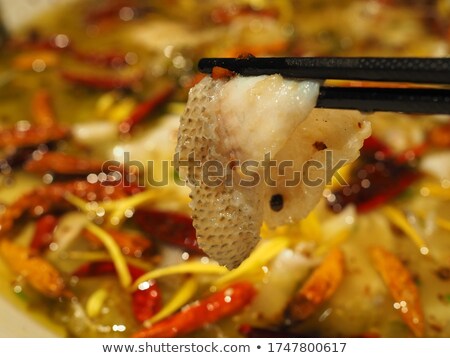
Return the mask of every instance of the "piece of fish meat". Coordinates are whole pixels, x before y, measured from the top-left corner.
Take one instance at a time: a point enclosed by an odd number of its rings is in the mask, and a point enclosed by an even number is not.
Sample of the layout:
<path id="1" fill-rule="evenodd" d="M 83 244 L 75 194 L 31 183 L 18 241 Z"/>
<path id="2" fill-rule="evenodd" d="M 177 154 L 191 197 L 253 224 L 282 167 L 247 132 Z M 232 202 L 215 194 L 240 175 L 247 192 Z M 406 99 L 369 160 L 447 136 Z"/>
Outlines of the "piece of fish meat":
<path id="1" fill-rule="evenodd" d="M 209 256 L 230 269 L 237 267 L 249 255 L 260 239 L 259 234 L 263 219 L 271 227 L 293 222 L 306 216 L 320 200 L 325 185 L 335 171 L 344 164 L 356 159 L 365 138 L 370 135 L 370 124 L 362 119 L 358 112 L 348 111 L 334 111 L 314 109 L 319 91 L 319 82 L 287 80 L 279 75 L 243 77 L 215 80 L 210 77 L 205 78 L 191 90 L 185 112 L 181 118 L 175 160 L 180 176 L 191 189 L 191 207 L 199 245 Z"/>

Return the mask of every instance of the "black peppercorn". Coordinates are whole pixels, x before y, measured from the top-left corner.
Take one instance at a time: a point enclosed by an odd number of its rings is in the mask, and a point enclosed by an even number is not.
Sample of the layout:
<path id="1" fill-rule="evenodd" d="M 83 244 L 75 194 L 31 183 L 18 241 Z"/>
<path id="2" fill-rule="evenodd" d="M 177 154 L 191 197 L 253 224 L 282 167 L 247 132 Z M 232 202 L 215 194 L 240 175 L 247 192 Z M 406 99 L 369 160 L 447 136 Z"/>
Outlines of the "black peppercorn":
<path id="1" fill-rule="evenodd" d="M 270 200 L 270 206 L 273 211 L 278 212 L 282 210 L 284 202 L 283 197 L 281 194 L 276 194 L 272 196 Z"/>

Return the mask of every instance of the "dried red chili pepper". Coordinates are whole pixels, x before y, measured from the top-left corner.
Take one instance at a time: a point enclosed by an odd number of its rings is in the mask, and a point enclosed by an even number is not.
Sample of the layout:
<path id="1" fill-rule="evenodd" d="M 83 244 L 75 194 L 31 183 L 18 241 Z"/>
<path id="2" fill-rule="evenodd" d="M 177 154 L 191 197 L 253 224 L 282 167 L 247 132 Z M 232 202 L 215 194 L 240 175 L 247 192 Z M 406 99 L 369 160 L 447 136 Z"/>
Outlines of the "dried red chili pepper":
<path id="1" fill-rule="evenodd" d="M 61 183 L 54 183 L 39 187 L 23 195 L 17 200 L 5 208 L 4 212 L 0 216 L 0 234 L 4 234 L 13 227 L 15 220 L 23 216 L 35 218 L 45 214 L 50 213 L 65 211 L 74 207 L 65 199 L 65 194 L 70 193 L 83 199 L 93 201 L 114 200 L 129 196 L 131 192 L 132 187 L 124 186 L 122 181 L 112 185 L 108 185 L 104 183 L 90 183 L 80 180 Z"/>
<path id="2" fill-rule="evenodd" d="M 77 268 L 72 274 L 72 276 L 76 276 L 81 278 L 86 277 L 92 277 L 115 274 L 116 272 L 114 264 L 110 261 L 98 261 L 94 262 L 90 262 L 82 265 Z"/>
<path id="3" fill-rule="evenodd" d="M 319 310 L 334 294 L 341 284 L 344 276 L 345 266 L 345 260 L 343 252 L 338 248 L 333 248 L 330 252 L 302 285 L 298 291 L 294 294 L 286 309 L 286 312 L 292 322 L 300 322 L 306 320 Z"/>
<path id="4" fill-rule="evenodd" d="M 103 163 L 92 159 L 82 158 L 72 155 L 60 152 L 46 152 L 41 155 L 26 162 L 24 169 L 30 172 L 42 174 L 50 172 L 51 173 L 69 175 L 80 175 L 92 173 L 100 173 L 102 168 Z"/>
<path id="5" fill-rule="evenodd" d="M 55 36 L 51 36 L 43 37 L 37 31 L 31 30 L 26 38 L 22 38 L 18 39 L 14 38 L 7 42 L 7 46 L 12 49 L 16 50 L 29 51 L 64 51 L 70 47 L 70 43 L 65 44 L 65 46 L 58 46 Z"/>
<path id="6" fill-rule="evenodd" d="M 236 76 L 236 73 L 223 67 L 215 66 L 212 70 L 211 77 L 216 80 L 219 79 L 228 79 L 233 77 Z"/>
<path id="7" fill-rule="evenodd" d="M 135 232 L 127 232 L 118 230 L 110 229 L 105 229 L 111 236 L 114 240 L 119 246 L 124 254 L 139 257 L 145 253 L 151 250 L 152 246 L 152 241 L 145 237 L 139 233 Z M 94 235 L 88 231 L 84 231 L 83 235 L 92 242 L 97 245 L 102 245 L 99 239 Z"/>
<path id="8" fill-rule="evenodd" d="M 428 143 L 423 143 L 397 154 L 393 153 L 391 149 L 374 136 L 371 136 L 364 141 L 364 145 L 361 151 L 361 157 L 365 160 L 371 162 L 375 160 L 391 159 L 400 164 L 401 164 L 415 160 L 421 157 L 428 149 Z"/>
<path id="9" fill-rule="evenodd" d="M 427 143 L 423 143 L 402 152 L 396 155 L 395 157 L 395 161 L 400 164 L 408 163 L 409 162 L 413 162 L 421 158 L 426 152 L 429 148 L 429 144 Z"/>
<path id="10" fill-rule="evenodd" d="M 145 101 L 136 106 L 136 107 L 130 115 L 129 117 L 122 121 L 119 125 L 119 129 L 121 133 L 127 133 L 131 131 L 135 125 L 139 123 L 147 117 L 159 106 L 167 101 L 173 93 L 176 88 L 172 85 L 167 85 L 155 93 L 155 94 Z"/>
<path id="11" fill-rule="evenodd" d="M 192 224 L 192 219 L 188 216 L 184 214 L 172 212 L 166 212 L 153 209 L 138 209 L 135 213 L 133 217 L 136 222 L 145 233 L 153 240 L 157 240 L 171 244 L 182 248 L 191 253 L 198 254 L 205 254 L 198 246 L 195 229 Z"/>
<path id="12" fill-rule="evenodd" d="M 405 165 L 399 165 L 392 161 L 385 161 L 377 163 L 378 165 L 369 164 L 360 168 L 347 187 L 333 192 L 333 199 L 329 200 L 329 204 L 333 211 L 339 212 L 347 205 L 351 203 L 355 203 L 358 212 L 362 213 L 370 211 L 384 204 L 402 193 L 420 177 L 420 173 Z M 358 173 L 364 173 L 365 179 L 358 178 Z"/>
<path id="13" fill-rule="evenodd" d="M 0 148 L 4 148 L 11 147 L 9 148 L 26 147 L 36 147 L 41 144 L 56 141 L 65 138 L 69 133 L 69 129 L 63 126 L 57 125 L 50 126 L 44 125 L 31 125 L 26 128 L 20 128 L 16 126 L 0 130 Z"/>
<path id="14" fill-rule="evenodd" d="M 161 292 L 159 287 L 156 281 L 149 281 L 147 286 L 141 289 L 139 288 L 132 293 L 132 309 L 135 317 L 140 323 L 150 318 L 160 310 L 162 305 Z M 96 262 L 92 262 L 81 266 L 71 275 L 79 277 L 91 277 L 116 274 L 116 270 L 114 264 L 108 261 L 100 261 Z M 128 263 L 128 268 L 133 280 L 135 280 L 144 274 L 144 270 Z"/>
<path id="15" fill-rule="evenodd" d="M 158 285 L 155 281 L 149 281 L 148 286 L 142 289 L 138 289 L 132 293 L 132 307 L 135 318 L 141 323 L 149 319 L 155 315 L 162 307 L 161 292 Z"/>
<path id="16" fill-rule="evenodd" d="M 21 276 L 36 290 L 47 297 L 54 298 L 65 296 L 70 296 L 71 294 L 65 287 L 64 279 L 58 270 L 44 258 L 36 254 L 36 252 L 27 247 L 19 246 L 4 237 L 0 242 L 0 254 L 12 270 L 14 272 Z"/>
<path id="17" fill-rule="evenodd" d="M 68 133 L 68 129 L 62 126 L 56 125 L 56 117 L 51 104 L 51 96 L 46 90 L 42 89 L 37 91 L 33 96 L 31 104 L 31 111 L 33 122 L 28 128 L 12 127 L 4 129 L 0 131 L 0 147 L 8 147 L 6 158 L 0 160 L 0 170 L 5 165 L 11 168 L 20 166 L 33 156 L 38 157 L 47 151 L 49 147 L 53 147 L 54 142 L 65 137 Z"/>
<path id="18" fill-rule="evenodd" d="M 220 6 L 213 9 L 210 16 L 212 21 L 217 24 L 228 24 L 233 21 L 237 17 L 241 16 L 252 15 L 262 17 L 277 18 L 279 17 L 279 13 L 278 9 L 274 8 L 270 8 L 256 9 L 251 6 L 247 5 L 241 6 Z"/>
<path id="19" fill-rule="evenodd" d="M 44 215 L 36 221 L 36 225 L 33 237 L 30 244 L 30 248 L 39 252 L 41 252 L 48 248 L 48 246 L 52 243 L 53 239 L 53 233 L 58 223 L 58 217 L 51 215 Z"/>
<path id="20" fill-rule="evenodd" d="M 81 62 L 89 64 L 96 66 L 100 66 L 116 68 L 121 67 L 127 64 L 125 59 L 125 55 L 121 53 L 110 52 L 106 53 L 92 52 L 85 52 L 78 49 L 72 48 L 71 53 L 75 59 Z"/>
<path id="21" fill-rule="evenodd" d="M 370 159 L 378 155 L 378 156 L 382 155 L 384 157 L 388 157 L 392 155 L 392 153 L 391 149 L 377 138 L 375 136 L 371 136 L 367 138 L 366 138 L 364 142 L 363 147 L 361 150 L 361 157 L 368 157 L 368 159 Z"/>
<path id="22" fill-rule="evenodd" d="M 130 88 L 134 86 L 142 78 L 142 74 L 132 76 L 122 77 L 116 75 L 114 76 L 102 76 L 89 74 L 85 74 L 66 71 L 62 71 L 61 74 L 62 78 L 69 82 L 79 85 L 101 90 L 108 90 Z"/>
<path id="23" fill-rule="evenodd" d="M 251 302 L 256 292 L 252 284 L 245 282 L 240 282 L 229 285 L 230 286 L 215 293 L 210 296 L 192 304 L 171 316 L 155 324 L 148 328 L 145 328 L 133 334 L 134 338 L 168 338 L 185 335 L 228 316 L 232 315 L 238 312 Z"/>
<path id="24" fill-rule="evenodd" d="M 421 175 L 414 166 L 409 159 L 419 154 L 421 150 L 417 150 L 413 155 L 407 151 L 397 156 L 393 155 L 389 148 L 373 137 L 366 140 L 362 149 L 360 158 L 352 170 L 350 178 L 349 185 L 334 191 L 332 195 L 328 198 L 328 203 L 331 209 L 335 212 L 340 212 L 347 205 L 351 203 L 355 204 L 358 212 L 362 213 L 370 211 L 396 197 L 403 192 L 415 182 Z"/>
<path id="25" fill-rule="evenodd" d="M 144 13 L 151 10 L 151 7 L 146 7 L 133 0 L 112 0 L 102 3 L 98 6 L 93 8 L 86 14 L 85 20 L 89 23 L 96 23 L 102 21 L 113 20 L 115 21 L 120 20 L 120 10 L 125 7 L 131 8 L 133 11 L 135 17 Z"/>
<path id="26" fill-rule="evenodd" d="M 109 261 L 94 261 L 82 265 L 77 268 L 71 275 L 82 278 L 87 277 L 94 277 L 106 275 L 111 275 L 116 274 L 116 269 L 113 262 Z M 128 268 L 131 276 L 134 281 L 146 272 L 140 268 L 130 264 L 128 264 Z"/>
<path id="27" fill-rule="evenodd" d="M 36 92 L 33 97 L 31 106 L 32 112 L 32 116 L 35 124 L 43 126 L 52 126 L 56 124 L 56 116 L 51 103 L 52 99 L 50 94 L 46 89 L 41 89 Z"/>
<path id="28" fill-rule="evenodd" d="M 7 154 L 5 158 L 0 159 L 0 171 L 4 172 L 5 170 L 8 171 L 12 168 L 21 167 L 24 163 L 30 159 L 35 151 L 39 151 L 40 150 L 32 147 L 23 147 L 21 148 L 15 148 Z M 44 144 L 44 148 L 47 149 L 47 148 Z"/>
<path id="29" fill-rule="evenodd" d="M 439 148 L 449 148 L 450 146 L 450 124 L 445 124 L 443 125 L 437 126 L 430 130 L 429 134 L 428 135 L 428 141 L 433 145 Z"/>

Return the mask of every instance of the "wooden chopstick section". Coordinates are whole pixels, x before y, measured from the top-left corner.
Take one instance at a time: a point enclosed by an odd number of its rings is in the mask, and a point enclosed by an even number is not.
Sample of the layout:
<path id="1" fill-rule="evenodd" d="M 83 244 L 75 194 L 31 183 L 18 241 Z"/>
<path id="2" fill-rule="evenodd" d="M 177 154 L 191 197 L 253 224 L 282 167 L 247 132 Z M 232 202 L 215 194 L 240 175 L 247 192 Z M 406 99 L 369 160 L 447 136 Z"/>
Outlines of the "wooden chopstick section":
<path id="1" fill-rule="evenodd" d="M 285 77 L 312 79 L 331 79 L 404 82 L 438 84 L 450 84 L 450 58 L 400 58 L 366 57 L 304 57 L 262 58 L 251 57 L 242 59 L 228 58 L 204 58 L 199 61 L 199 71 L 205 73 L 211 73 L 214 66 L 222 67 L 245 76 L 280 74 Z"/>
<path id="2" fill-rule="evenodd" d="M 301 79 L 336 80 L 351 80 L 389 82 L 391 87 L 393 82 L 402 82 L 439 85 L 432 88 L 423 85 L 418 88 L 354 87 L 321 87 L 316 107 L 321 108 L 348 109 L 354 109 L 366 112 L 384 111 L 423 114 L 450 114 L 450 58 L 377 58 L 373 57 L 349 58 L 330 57 L 314 58 L 301 57 L 273 58 L 260 58 L 250 57 L 241 59 L 227 58 L 205 58 L 200 60 L 198 67 L 201 72 L 210 73 L 214 67 L 222 67 L 244 76 L 250 76 L 280 74 L 284 77 Z"/>
<path id="3" fill-rule="evenodd" d="M 346 109 L 354 109 L 366 112 L 386 111 L 391 112 L 400 112 L 414 114 L 450 114 L 450 90 L 446 89 L 416 89 L 394 88 L 325 87 L 321 87 L 316 107 L 321 108 Z"/>

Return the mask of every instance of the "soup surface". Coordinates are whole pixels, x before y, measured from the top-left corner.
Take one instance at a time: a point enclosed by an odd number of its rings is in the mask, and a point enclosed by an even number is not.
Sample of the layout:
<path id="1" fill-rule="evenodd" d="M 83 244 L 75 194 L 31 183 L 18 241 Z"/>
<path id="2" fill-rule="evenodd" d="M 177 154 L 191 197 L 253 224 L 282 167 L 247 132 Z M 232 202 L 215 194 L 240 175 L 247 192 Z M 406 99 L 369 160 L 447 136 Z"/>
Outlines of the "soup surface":
<path id="1" fill-rule="evenodd" d="M 44 324 L 52 327 L 59 335 L 81 337 L 161 337 L 174 336 L 213 337 L 414 337 L 450 337 L 450 117 L 376 113 L 364 115 L 372 125 L 372 136 L 366 140 L 356 163 L 343 167 L 325 189 L 321 201 L 305 220 L 273 229 L 261 227 L 261 241 L 248 259 L 232 272 L 206 257 L 197 244 L 189 206 L 189 192 L 174 169 L 173 160 L 179 122 L 190 88 L 202 79 L 195 66 L 201 57 L 233 57 L 248 53 L 258 56 L 448 56 L 450 11 L 446 1 L 320 1 L 256 0 L 223 2 L 182 0 L 160 1 L 121 0 L 84 1 L 50 11 L 13 35 L 1 32 L 0 82 L 0 294 Z M 328 85 L 379 86 L 375 83 L 328 81 Z"/>

